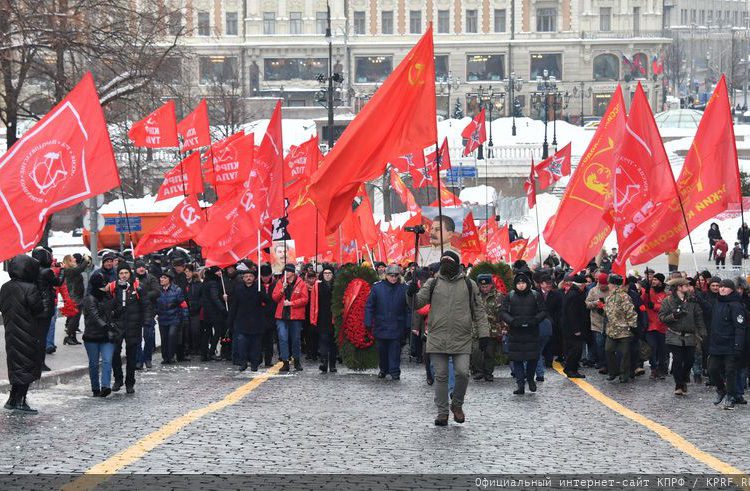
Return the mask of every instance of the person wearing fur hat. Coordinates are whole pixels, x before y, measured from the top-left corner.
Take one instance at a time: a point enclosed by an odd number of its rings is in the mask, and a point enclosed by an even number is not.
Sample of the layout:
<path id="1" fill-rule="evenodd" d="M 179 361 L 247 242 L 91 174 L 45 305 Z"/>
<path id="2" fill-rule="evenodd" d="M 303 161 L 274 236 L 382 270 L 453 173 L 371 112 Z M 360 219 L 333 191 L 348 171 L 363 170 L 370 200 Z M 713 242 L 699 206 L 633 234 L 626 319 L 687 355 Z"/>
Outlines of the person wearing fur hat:
<path id="1" fill-rule="evenodd" d="M 122 262 L 117 267 L 118 280 L 107 285 L 109 295 L 112 297 L 112 320 L 117 328 L 117 332 L 112 359 L 112 366 L 114 381 L 112 388 L 113 393 L 119 391 L 124 382 L 127 394 L 134 394 L 134 389 L 138 347 L 142 338 L 142 327 L 145 319 L 151 315 L 151 304 L 127 262 Z M 123 381 L 121 350 L 123 341 L 125 342 L 126 356 L 126 373 Z"/>
<path id="2" fill-rule="evenodd" d="M 608 274 L 601 272 L 596 275 L 596 285 L 591 288 L 588 293 L 586 299 L 586 306 L 590 312 L 590 323 L 593 336 L 591 349 L 595 354 L 596 362 L 595 367 L 603 374 L 607 373 L 606 359 L 604 350 L 606 337 L 604 333 L 604 305 L 611 292 L 608 282 Z"/>
<path id="3" fill-rule="evenodd" d="M 174 356 L 176 355 L 178 336 L 178 330 L 186 315 L 186 305 L 183 292 L 178 286 L 173 283 L 174 279 L 174 272 L 170 270 L 162 272 L 159 278 L 160 290 L 160 295 L 156 303 L 156 312 L 158 317 L 162 349 L 162 365 L 174 363 Z"/>
<path id="4" fill-rule="evenodd" d="M 271 297 L 275 284 L 271 265 L 267 263 L 260 266 L 260 273 L 261 289 L 266 293 L 268 300 L 264 303 L 261 316 L 261 322 L 263 325 L 263 337 L 262 341 L 264 364 L 265 367 L 271 367 L 273 363 L 274 346 L 276 335 L 276 326 L 274 317 L 276 309 L 276 304 Z"/>
<path id="5" fill-rule="evenodd" d="M 648 325 L 645 337 L 647 342 L 651 348 L 651 355 L 649 362 L 651 371 L 650 380 L 661 379 L 665 379 L 668 372 L 668 363 L 669 355 L 667 351 L 665 339 L 666 339 L 667 326 L 659 319 L 659 312 L 663 301 L 667 296 L 665 289 L 665 276 L 661 273 L 655 273 L 651 282 L 651 288 L 643 291 L 641 299 L 648 315 Z"/>
<path id="6" fill-rule="evenodd" d="M 508 337 L 508 350 L 509 358 L 512 362 L 512 371 L 516 379 L 517 387 L 513 394 L 520 395 L 525 393 L 526 382 L 531 392 L 536 392 L 537 388 L 534 377 L 540 352 L 539 347 L 539 325 L 547 316 L 542 295 L 532 288 L 532 279 L 522 271 L 514 276 L 514 288 L 503 300 L 501 311 L 501 319 L 509 326 Z"/>
<path id="7" fill-rule="evenodd" d="M 463 423 L 465 419 L 463 404 L 468 384 L 470 356 L 475 324 L 480 350 L 485 351 L 489 343 L 489 323 L 477 284 L 466 276 L 461 269 L 459 255 L 452 251 L 445 251 L 440 258 L 440 269 L 437 277 L 429 279 L 420 288 L 415 281 L 410 284 L 407 294 L 415 298 L 415 309 L 421 309 L 430 304 L 430 312 L 427 322 L 427 340 L 426 349 L 435 370 L 435 402 L 438 408 L 438 415 L 434 422 L 438 426 L 447 426 L 449 410 L 448 374 L 449 360 L 452 356 L 455 375 L 455 384 L 450 405 L 456 423 Z"/>
<path id="8" fill-rule="evenodd" d="M 570 287 L 564 296 L 562 326 L 564 332 L 566 352 L 564 374 L 570 378 L 586 378 L 579 371 L 582 352 L 586 332 L 590 330 L 590 315 L 586 305 L 585 289 L 586 281 L 583 275 L 579 274 L 570 278 Z"/>
<path id="9" fill-rule="evenodd" d="M 378 276 L 378 277 L 381 281 L 386 279 L 385 277 L 385 273 L 387 266 L 385 262 L 380 261 L 376 261 L 374 264 L 374 268 Z"/>
<path id="10" fill-rule="evenodd" d="M 407 287 L 401 280 L 401 267 L 393 263 L 386 268 L 386 280 L 375 283 L 370 291 L 365 308 L 365 324 L 372 332 L 376 340 L 379 356 L 379 378 L 384 378 L 389 374 L 393 380 L 400 380 L 400 367 L 401 341 L 410 328 L 411 322 L 411 311 L 407 302 L 406 292 Z"/>
<path id="11" fill-rule="evenodd" d="M 637 315 L 632 301 L 627 291 L 627 287 L 621 275 L 610 274 L 608 280 L 613 289 L 612 294 L 606 299 L 604 310 L 607 320 L 605 332 L 607 337 L 605 345 L 605 352 L 607 356 L 609 381 L 614 381 L 619 375 L 620 383 L 631 381 L 631 358 L 630 354 L 633 332 L 637 327 Z"/>

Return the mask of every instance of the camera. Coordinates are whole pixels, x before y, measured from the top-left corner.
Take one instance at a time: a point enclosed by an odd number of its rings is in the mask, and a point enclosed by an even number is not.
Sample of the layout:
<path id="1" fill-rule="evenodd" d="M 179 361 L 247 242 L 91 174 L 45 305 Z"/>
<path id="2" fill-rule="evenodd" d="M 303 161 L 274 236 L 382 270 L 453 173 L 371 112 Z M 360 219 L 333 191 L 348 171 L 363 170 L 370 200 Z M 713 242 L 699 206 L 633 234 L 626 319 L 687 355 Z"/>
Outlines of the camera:
<path id="1" fill-rule="evenodd" d="M 417 225 L 415 226 L 410 227 L 406 227 L 403 229 L 407 232 L 409 232 L 417 234 L 423 234 L 427 231 L 423 225 Z"/>

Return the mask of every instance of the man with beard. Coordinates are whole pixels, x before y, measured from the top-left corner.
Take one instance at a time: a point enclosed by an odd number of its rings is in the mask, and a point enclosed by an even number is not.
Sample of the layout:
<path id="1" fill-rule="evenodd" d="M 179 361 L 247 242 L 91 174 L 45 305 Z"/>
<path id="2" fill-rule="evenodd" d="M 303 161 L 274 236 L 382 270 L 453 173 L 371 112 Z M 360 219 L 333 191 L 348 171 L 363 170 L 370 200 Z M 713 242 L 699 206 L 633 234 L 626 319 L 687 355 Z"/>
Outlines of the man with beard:
<path id="1" fill-rule="evenodd" d="M 435 402 L 438 408 L 438 415 L 434 422 L 438 426 L 447 426 L 449 405 L 448 388 L 448 360 L 452 357 L 456 380 L 450 405 L 456 423 L 461 423 L 465 421 L 463 406 L 469 375 L 469 367 L 472 344 L 473 324 L 476 323 L 480 350 L 484 352 L 488 348 L 490 329 L 484 305 L 479 296 L 479 288 L 473 280 L 467 278 L 461 270 L 459 255 L 452 251 L 445 251 L 440 259 L 440 270 L 436 278 L 431 278 L 419 289 L 415 281 L 409 285 L 408 294 L 412 296 L 416 294 L 416 310 L 430 304 L 430 310 L 427 328 L 428 332 L 426 350 L 435 369 Z"/>
<path id="2" fill-rule="evenodd" d="M 441 254 L 446 251 L 458 252 L 451 245 L 451 241 L 455 233 L 455 222 L 451 217 L 444 215 L 433 218 L 430 230 L 430 246 L 419 247 L 419 266 L 425 267 L 430 264 L 439 262 L 441 259 Z"/>
<path id="3" fill-rule="evenodd" d="M 667 365 L 668 360 L 668 356 L 665 339 L 667 329 L 665 324 L 660 320 L 658 314 L 661 308 L 661 304 L 667 296 L 665 289 L 665 276 L 661 273 L 656 273 L 653 277 L 650 290 L 645 290 L 642 294 L 642 301 L 645 306 L 648 317 L 648 327 L 646 333 L 646 340 L 651 348 L 651 356 L 649 362 L 651 370 L 650 379 L 665 379 L 668 371 Z"/>

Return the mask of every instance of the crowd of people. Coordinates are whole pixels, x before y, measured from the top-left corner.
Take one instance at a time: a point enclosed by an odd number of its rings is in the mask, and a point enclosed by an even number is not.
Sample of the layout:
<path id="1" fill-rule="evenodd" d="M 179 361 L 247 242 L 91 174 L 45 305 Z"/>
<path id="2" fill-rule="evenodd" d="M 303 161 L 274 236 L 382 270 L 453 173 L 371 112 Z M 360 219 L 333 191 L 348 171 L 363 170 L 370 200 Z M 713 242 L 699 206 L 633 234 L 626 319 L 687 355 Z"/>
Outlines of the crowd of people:
<path id="1" fill-rule="evenodd" d="M 465 422 L 463 407 L 469 381 L 492 383 L 497 363 L 509 362 L 516 396 L 537 391 L 547 369 L 560 362 L 567 378 L 584 378 L 587 367 L 615 382 L 627 383 L 642 375 L 654 380 L 673 376 L 675 396 L 686 396 L 689 383 L 711 385 L 717 393 L 715 403 L 728 410 L 745 401 L 750 353 L 750 336 L 746 336 L 750 291 L 746 279 L 722 280 L 706 271 L 692 276 L 676 271 L 666 275 L 647 269 L 642 276 L 632 270 L 625 278 L 609 272 L 606 261 L 575 274 L 566 270 L 554 253 L 533 271 L 523 260 L 512 264 L 512 286 L 506 291 L 491 274 L 470 275 L 471 265 L 462 265 L 458 253 L 448 250 L 427 267 L 373 264 L 378 277 L 367 298 L 364 323 L 374 336 L 379 356 L 378 378 L 400 380 L 403 347 L 408 344 L 410 359 L 425 365 L 425 383 L 435 386 L 436 425 L 447 426 L 450 412 L 457 423 Z M 182 255 L 141 258 L 131 262 L 118 253 L 106 253 L 97 269 L 90 271 L 91 257 L 65 256 L 61 264 L 53 263 L 51 251 L 40 247 L 9 262 L 10 281 L 0 289 L 0 310 L 3 316 L 11 393 L 4 408 L 34 414 L 26 399 L 29 386 L 47 367 L 45 357 L 55 352 L 53 333 L 59 296 L 63 299 L 60 314 L 65 315 L 65 344 L 79 346 L 80 319 L 83 315 L 82 343 L 87 355 L 92 396 L 105 397 L 124 388 L 127 395 L 135 392 L 137 372 L 153 368 L 157 324 L 161 338 L 161 365 L 185 362 L 196 356 L 203 362 L 228 361 L 242 371 L 281 364 L 280 372 L 303 371 L 303 360 L 318 362 L 320 373 L 336 373 L 339 360 L 332 308 L 336 267 L 286 264 L 280 275 L 273 275 L 271 265 L 244 260 L 225 268 L 200 266 Z"/>

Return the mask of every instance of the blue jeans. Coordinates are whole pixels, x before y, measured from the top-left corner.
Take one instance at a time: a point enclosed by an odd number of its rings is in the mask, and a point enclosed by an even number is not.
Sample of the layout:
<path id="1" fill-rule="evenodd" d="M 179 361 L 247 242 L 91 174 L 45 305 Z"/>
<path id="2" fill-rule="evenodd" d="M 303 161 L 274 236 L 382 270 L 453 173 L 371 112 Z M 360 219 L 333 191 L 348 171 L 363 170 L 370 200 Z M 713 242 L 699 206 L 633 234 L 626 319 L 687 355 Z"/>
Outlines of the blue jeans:
<path id="1" fill-rule="evenodd" d="M 669 356 L 667 352 L 665 338 L 665 334 L 655 331 L 648 331 L 645 335 L 647 342 L 651 348 L 652 353 L 649 361 L 650 367 L 652 371 L 658 369 L 661 373 L 666 375 L 668 372 L 668 360 Z"/>
<path id="2" fill-rule="evenodd" d="M 180 327 L 179 323 L 171 325 L 162 325 L 161 322 L 159 326 L 161 337 L 161 346 L 162 360 L 173 361 L 176 351 L 178 334 L 178 330 Z"/>
<path id="3" fill-rule="evenodd" d="M 277 320 L 276 321 L 279 343 L 280 356 L 282 361 L 289 361 L 290 357 L 289 346 L 289 341 L 291 337 L 292 349 L 292 355 L 296 361 L 301 362 L 301 341 L 302 321 L 298 320 Z"/>
<path id="4" fill-rule="evenodd" d="M 389 374 L 393 377 L 400 377 L 400 364 L 401 346 L 400 339 L 377 339 L 377 344 L 379 356 L 379 367 L 381 373 Z"/>
<path id="5" fill-rule="evenodd" d="M 46 342 L 46 348 L 51 348 L 55 346 L 55 327 L 57 315 L 57 309 L 55 309 L 52 317 L 50 323 L 49 327 L 47 331 Z"/>
<path id="6" fill-rule="evenodd" d="M 155 330 L 154 321 L 150 320 L 143 326 L 142 331 L 143 343 L 138 342 L 138 349 L 136 358 L 138 364 L 142 364 L 146 362 L 151 362 L 153 353 L 155 349 Z"/>
<path id="7" fill-rule="evenodd" d="M 536 377 L 544 377 L 545 371 L 545 359 L 542 353 L 548 342 L 551 336 L 541 336 L 540 334 L 539 341 L 539 353 L 538 360 L 536 366 Z"/>
<path id="8" fill-rule="evenodd" d="M 89 364 L 89 374 L 92 390 L 98 390 L 101 388 L 111 388 L 112 359 L 115 347 L 113 343 L 98 343 L 86 341 L 83 343 L 87 353 Z M 99 378 L 99 369 L 100 357 L 102 366 L 101 377 L 101 384 Z"/>
<path id="9" fill-rule="evenodd" d="M 598 332 L 594 331 L 593 333 L 596 350 L 596 367 L 599 368 L 606 367 L 605 347 L 606 335 L 602 332 Z"/>

